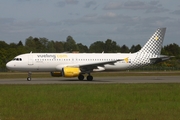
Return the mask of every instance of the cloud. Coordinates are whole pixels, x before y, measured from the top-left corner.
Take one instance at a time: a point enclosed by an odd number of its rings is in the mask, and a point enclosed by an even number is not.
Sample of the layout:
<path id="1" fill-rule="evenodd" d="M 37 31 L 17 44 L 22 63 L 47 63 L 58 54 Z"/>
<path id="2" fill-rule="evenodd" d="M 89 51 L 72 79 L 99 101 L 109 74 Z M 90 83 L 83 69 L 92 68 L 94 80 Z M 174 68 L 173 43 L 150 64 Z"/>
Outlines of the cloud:
<path id="1" fill-rule="evenodd" d="M 150 1 L 149 4 L 152 5 L 158 5 L 159 3 L 159 1 Z"/>
<path id="2" fill-rule="evenodd" d="M 88 8 L 94 5 L 96 5 L 96 2 L 94 1 L 90 1 L 85 3 L 85 8 Z"/>
<path id="3" fill-rule="evenodd" d="M 172 12 L 172 14 L 179 15 L 180 15 L 180 10 L 176 10 Z"/>
<path id="4" fill-rule="evenodd" d="M 92 25 L 96 24 L 101 25 L 114 24 L 112 25 L 117 24 L 122 24 L 126 25 L 124 24 L 128 25 L 135 24 L 133 23 L 137 20 L 132 17 L 126 15 L 118 14 L 117 14 L 113 12 L 106 12 L 106 13 L 102 15 L 92 14 L 86 15 L 80 18 L 76 19 L 72 19 L 64 20 L 63 24 L 64 22 L 64 24 L 72 26 L 73 25 L 78 25 L 83 24 Z"/>
<path id="5" fill-rule="evenodd" d="M 63 7 L 67 4 L 63 1 L 59 1 L 57 4 L 58 7 Z"/>
<path id="6" fill-rule="evenodd" d="M 65 0 L 66 4 L 78 4 L 78 0 Z"/>
<path id="7" fill-rule="evenodd" d="M 45 27 L 50 27 L 59 26 L 63 24 L 60 22 L 49 22 L 45 20 L 41 19 L 36 19 L 28 21 L 17 21 L 12 18 L 0 18 L 0 32 L 5 33 L 28 33 L 36 31 L 37 29 L 41 29 Z"/>
<path id="8" fill-rule="evenodd" d="M 26 1 L 24 2 L 28 1 L 32 1 L 30 0 L 17 0 L 21 2 Z"/>
<path id="9" fill-rule="evenodd" d="M 146 13 L 162 13 L 170 11 L 168 10 L 170 9 L 162 8 L 155 8 L 153 9 L 148 9 L 147 8 Z"/>
<path id="10" fill-rule="evenodd" d="M 57 2 L 57 6 L 60 7 L 65 7 L 67 5 L 75 5 L 79 3 L 79 1 L 77 0 L 64 0 Z"/>
<path id="11" fill-rule="evenodd" d="M 158 27 L 162 27 L 166 26 L 166 23 L 170 20 L 172 19 L 168 17 L 162 17 L 158 16 L 154 17 L 155 16 L 151 16 L 149 17 L 143 18 L 143 20 L 141 22 L 141 27 L 146 26 L 144 27 L 149 27 L 153 28 L 151 27 L 157 28 Z"/>
<path id="12" fill-rule="evenodd" d="M 138 1 L 128 1 L 124 3 L 123 7 L 127 9 L 137 10 L 140 9 L 145 9 L 146 6 L 144 2 Z"/>
<path id="13" fill-rule="evenodd" d="M 109 17 L 111 18 L 114 17 L 112 18 L 117 17 L 117 14 L 112 12 L 111 12 L 107 12 L 105 15 L 105 17 Z"/>
<path id="14" fill-rule="evenodd" d="M 24 2 L 28 2 L 33 1 L 37 2 L 38 1 L 42 1 L 40 0 L 18 0 L 16 1 Z"/>
<path id="15" fill-rule="evenodd" d="M 88 25 L 91 27 L 95 26 L 94 27 L 94 31 L 98 31 L 96 28 L 100 27 L 100 25 L 103 30 L 103 28 L 102 26 L 106 26 L 109 28 L 105 30 L 109 32 L 109 33 L 116 34 L 121 33 L 123 34 L 126 30 L 126 32 L 131 31 L 131 32 L 133 31 L 137 33 L 136 29 L 137 30 L 138 28 L 140 32 L 142 32 L 150 30 L 154 30 L 155 28 L 162 27 L 166 27 L 168 22 L 172 23 L 174 21 L 172 18 L 164 16 L 135 16 L 124 14 L 118 14 L 114 12 L 110 11 L 112 12 L 107 12 L 101 15 L 96 14 L 92 14 L 86 15 L 80 18 L 76 19 L 68 19 L 64 21 L 63 22 L 65 26 L 71 26 L 71 28 Z M 119 28 L 120 29 L 115 29 L 115 28 Z"/>
<path id="16" fill-rule="evenodd" d="M 116 2 L 111 3 L 113 2 L 110 3 L 104 6 L 106 7 L 102 8 L 105 10 L 117 10 L 122 8 L 123 4 L 122 4 L 119 2 L 116 3 Z"/>
<path id="17" fill-rule="evenodd" d="M 15 19 L 11 18 L 0 18 L 0 26 L 7 24 L 12 24 L 13 23 Z"/>
<path id="18" fill-rule="evenodd" d="M 122 9 L 137 10 L 143 10 L 147 13 L 157 13 L 170 11 L 167 9 L 162 7 L 162 5 L 157 1 L 152 1 L 148 3 L 149 2 L 135 1 L 127 1 L 125 2 L 111 2 L 105 5 L 103 9 L 106 10 L 118 10 Z"/>

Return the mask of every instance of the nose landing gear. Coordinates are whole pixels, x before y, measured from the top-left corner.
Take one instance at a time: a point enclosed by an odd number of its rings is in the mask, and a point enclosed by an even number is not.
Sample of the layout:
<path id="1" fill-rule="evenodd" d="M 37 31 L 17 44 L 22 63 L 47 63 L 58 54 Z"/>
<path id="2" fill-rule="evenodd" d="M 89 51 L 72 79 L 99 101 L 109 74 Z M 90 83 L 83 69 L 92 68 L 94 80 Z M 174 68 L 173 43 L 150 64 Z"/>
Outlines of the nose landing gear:
<path id="1" fill-rule="evenodd" d="M 28 74 L 27 81 L 31 81 L 31 77 L 32 73 L 30 72 L 28 72 Z"/>

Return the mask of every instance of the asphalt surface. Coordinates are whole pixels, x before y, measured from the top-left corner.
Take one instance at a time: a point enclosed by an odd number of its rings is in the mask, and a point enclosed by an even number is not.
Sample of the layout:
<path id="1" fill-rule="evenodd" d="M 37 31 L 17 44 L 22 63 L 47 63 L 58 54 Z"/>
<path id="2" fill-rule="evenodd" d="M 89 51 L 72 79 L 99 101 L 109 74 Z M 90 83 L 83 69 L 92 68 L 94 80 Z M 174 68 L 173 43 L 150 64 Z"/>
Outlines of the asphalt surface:
<path id="1" fill-rule="evenodd" d="M 77 78 L 64 78 L 60 77 L 56 78 L 32 78 L 32 80 L 31 81 L 27 81 L 26 78 L 12 79 L 0 79 L 0 84 L 104 84 L 121 83 L 180 83 L 180 76 L 134 76 L 130 76 L 128 77 L 94 77 L 94 79 L 93 81 L 89 81 L 85 80 L 81 81 L 77 80 Z"/>

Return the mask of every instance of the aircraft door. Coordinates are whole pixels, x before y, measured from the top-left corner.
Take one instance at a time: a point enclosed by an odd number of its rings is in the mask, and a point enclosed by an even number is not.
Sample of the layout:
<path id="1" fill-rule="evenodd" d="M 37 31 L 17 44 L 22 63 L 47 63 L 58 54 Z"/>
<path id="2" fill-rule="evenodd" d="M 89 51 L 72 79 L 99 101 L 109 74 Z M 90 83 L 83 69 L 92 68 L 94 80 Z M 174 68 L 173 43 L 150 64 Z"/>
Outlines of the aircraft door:
<path id="1" fill-rule="evenodd" d="M 29 54 L 28 59 L 28 65 L 33 65 L 33 55 Z"/>

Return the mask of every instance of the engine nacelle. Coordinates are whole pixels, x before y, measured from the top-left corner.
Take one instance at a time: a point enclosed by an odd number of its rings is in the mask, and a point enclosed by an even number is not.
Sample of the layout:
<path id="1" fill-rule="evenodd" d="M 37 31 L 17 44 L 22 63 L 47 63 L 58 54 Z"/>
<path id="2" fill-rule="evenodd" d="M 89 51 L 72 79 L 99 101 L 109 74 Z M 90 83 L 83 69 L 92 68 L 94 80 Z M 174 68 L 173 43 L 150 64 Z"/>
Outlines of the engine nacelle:
<path id="1" fill-rule="evenodd" d="M 51 72 L 51 76 L 54 77 L 62 77 L 62 72 Z"/>
<path id="2" fill-rule="evenodd" d="M 63 77 L 75 77 L 80 76 L 78 75 L 82 72 L 81 71 L 79 68 L 75 67 L 65 67 L 62 69 L 62 73 Z"/>

